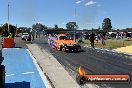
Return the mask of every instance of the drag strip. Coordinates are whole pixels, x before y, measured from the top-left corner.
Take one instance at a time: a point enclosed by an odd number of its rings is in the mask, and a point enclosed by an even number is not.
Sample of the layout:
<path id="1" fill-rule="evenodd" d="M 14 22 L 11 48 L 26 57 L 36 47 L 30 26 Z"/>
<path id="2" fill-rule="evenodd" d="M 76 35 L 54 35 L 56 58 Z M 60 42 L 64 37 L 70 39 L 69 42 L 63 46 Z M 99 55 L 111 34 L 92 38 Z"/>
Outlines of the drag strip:
<path id="1" fill-rule="evenodd" d="M 76 53 L 68 53 L 55 50 L 50 48 L 46 42 L 47 42 L 46 40 L 42 39 L 42 41 L 40 38 L 38 42 L 36 39 L 36 42 L 42 49 L 46 49 L 48 52 L 52 53 L 53 56 L 57 58 L 57 59 L 65 68 L 74 79 L 75 79 L 76 68 L 80 65 L 82 65 L 86 70 L 88 74 L 130 74 L 132 77 L 132 62 L 131 55 L 119 54 L 116 52 L 107 51 L 103 50 L 88 48 L 83 47 L 84 52 Z M 132 83 L 128 84 L 95 84 L 101 88 L 132 88 Z M 88 88 L 86 85 L 85 87 L 81 87 L 84 88 Z M 41 42 L 39 41 L 41 40 Z"/>

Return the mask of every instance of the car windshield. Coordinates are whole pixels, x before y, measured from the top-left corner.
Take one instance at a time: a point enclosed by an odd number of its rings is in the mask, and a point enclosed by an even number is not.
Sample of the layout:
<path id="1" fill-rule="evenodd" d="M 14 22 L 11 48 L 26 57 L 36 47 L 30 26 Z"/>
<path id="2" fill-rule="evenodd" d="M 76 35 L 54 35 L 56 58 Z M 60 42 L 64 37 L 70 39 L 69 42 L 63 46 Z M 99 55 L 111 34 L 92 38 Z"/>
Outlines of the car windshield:
<path id="1" fill-rule="evenodd" d="M 66 36 L 60 36 L 60 40 L 68 40 L 70 39 Z"/>

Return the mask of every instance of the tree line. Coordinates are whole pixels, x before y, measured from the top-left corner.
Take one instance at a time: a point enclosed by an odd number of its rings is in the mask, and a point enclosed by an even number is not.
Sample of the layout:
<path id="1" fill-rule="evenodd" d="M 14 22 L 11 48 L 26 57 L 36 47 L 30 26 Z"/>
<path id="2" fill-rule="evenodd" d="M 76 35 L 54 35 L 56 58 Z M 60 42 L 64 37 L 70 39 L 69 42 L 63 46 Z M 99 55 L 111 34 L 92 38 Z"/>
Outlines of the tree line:
<path id="1" fill-rule="evenodd" d="M 12 33 L 14 35 L 12 35 L 14 38 L 16 31 L 16 26 L 10 24 L 9 27 L 9 31 L 8 28 L 8 24 L 6 22 L 4 25 L 0 27 L 0 35 L 5 36 L 3 37 L 7 37 L 11 34 L 8 33 Z"/>
<path id="2" fill-rule="evenodd" d="M 59 28 L 57 24 L 55 24 L 53 28 L 49 27 L 48 27 L 45 25 L 40 23 L 36 23 L 32 25 L 32 28 L 28 27 L 30 28 L 26 27 L 21 27 L 17 28 L 16 26 L 10 24 L 9 27 L 10 30 L 8 32 L 8 24 L 6 23 L 2 26 L 0 28 L 0 35 L 2 35 L 6 37 L 10 34 L 8 33 L 12 33 L 14 37 L 16 33 L 19 34 L 20 33 L 24 33 L 25 32 L 35 34 L 33 33 L 38 33 L 43 31 L 52 30 L 54 31 L 59 30 L 75 30 L 79 29 L 79 27 L 76 22 L 69 22 L 67 23 L 66 24 L 66 29 L 62 28 Z M 97 30 L 98 31 L 102 30 L 107 31 L 111 31 L 112 30 L 112 26 L 111 19 L 109 18 L 105 18 L 102 23 L 102 27 L 100 29 L 100 27 L 97 29 L 91 29 L 93 30 Z M 130 28 L 128 28 L 125 30 L 130 30 Z"/>

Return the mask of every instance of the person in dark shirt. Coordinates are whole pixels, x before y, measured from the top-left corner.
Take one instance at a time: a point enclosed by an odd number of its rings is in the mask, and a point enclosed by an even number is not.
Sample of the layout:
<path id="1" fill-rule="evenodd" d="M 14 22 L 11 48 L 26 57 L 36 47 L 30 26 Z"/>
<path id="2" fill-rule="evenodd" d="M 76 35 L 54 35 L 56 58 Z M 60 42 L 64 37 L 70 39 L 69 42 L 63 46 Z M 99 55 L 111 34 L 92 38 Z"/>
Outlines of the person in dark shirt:
<path id="1" fill-rule="evenodd" d="M 95 34 L 93 32 L 90 34 L 90 37 L 91 47 L 95 48 L 94 47 Z"/>

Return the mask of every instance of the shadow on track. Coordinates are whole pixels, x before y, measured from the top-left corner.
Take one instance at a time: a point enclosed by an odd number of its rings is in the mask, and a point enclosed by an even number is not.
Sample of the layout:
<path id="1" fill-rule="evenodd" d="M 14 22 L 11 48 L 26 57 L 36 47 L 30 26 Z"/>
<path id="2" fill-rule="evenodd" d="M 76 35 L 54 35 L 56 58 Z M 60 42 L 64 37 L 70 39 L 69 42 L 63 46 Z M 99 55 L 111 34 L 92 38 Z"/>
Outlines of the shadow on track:
<path id="1" fill-rule="evenodd" d="M 82 50 L 78 51 L 68 51 L 65 53 L 78 53 L 87 52 L 85 50 Z"/>
<path id="2" fill-rule="evenodd" d="M 25 82 L 21 82 L 9 83 L 5 83 L 5 87 L 3 88 L 30 88 L 30 82 L 26 82 L 24 81 Z"/>

